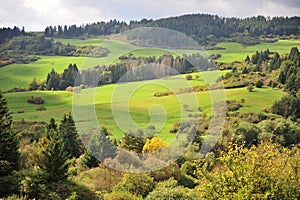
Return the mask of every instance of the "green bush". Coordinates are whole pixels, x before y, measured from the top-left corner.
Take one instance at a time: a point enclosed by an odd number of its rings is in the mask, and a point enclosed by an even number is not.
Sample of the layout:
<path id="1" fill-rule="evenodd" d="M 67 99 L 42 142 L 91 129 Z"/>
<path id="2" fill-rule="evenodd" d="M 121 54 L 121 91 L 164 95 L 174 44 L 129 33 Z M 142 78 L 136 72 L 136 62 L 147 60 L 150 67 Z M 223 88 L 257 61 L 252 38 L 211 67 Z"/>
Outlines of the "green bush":
<path id="1" fill-rule="evenodd" d="M 255 83 L 255 86 L 258 88 L 262 88 L 264 84 L 263 81 L 259 80 Z"/>
<path id="2" fill-rule="evenodd" d="M 155 184 L 153 180 L 149 175 L 141 173 L 142 174 L 125 174 L 121 183 L 118 184 L 114 189 L 114 191 L 125 191 L 135 195 L 145 197 L 154 189 L 155 185 Z"/>
<path id="3" fill-rule="evenodd" d="M 35 104 L 44 104 L 45 101 L 44 100 L 42 97 L 36 97 L 32 96 L 28 98 L 27 101 L 28 103 Z"/>
<path id="4" fill-rule="evenodd" d="M 140 197 L 135 196 L 135 195 L 128 192 L 118 191 L 112 191 L 114 192 L 104 195 L 104 200 L 142 200 L 142 198 Z"/>
<path id="5" fill-rule="evenodd" d="M 158 183 L 157 187 L 146 197 L 146 200 L 167 200 L 165 199 L 172 200 L 177 200 L 181 199 L 188 200 L 192 200 L 193 198 L 188 194 L 188 190 L 180 186 L 177 186 L 177 181 L 172 178 L 168 180 L 163 182 Z"/>
<path id="6" fill-rule="evenodd" d="M 254 85 L 250 84 L 247 86 L 247 90 L 250 92 L 253 92 L 254 87 L 252 86 Z"/>
<path id="7" fill-rule="evenodd" d="M 155 97 L 159 97 L 172 95 L 175 94 L 171 91 L 167 91 L 163 92 L 158 92 L 154 93 L 153 97 L 154 96 Z"/>
<path id="8" fill-rule="evenodd" d="M 192 80 L 192 75 L 186 75 L 185 79 L 188 80 Z"/>

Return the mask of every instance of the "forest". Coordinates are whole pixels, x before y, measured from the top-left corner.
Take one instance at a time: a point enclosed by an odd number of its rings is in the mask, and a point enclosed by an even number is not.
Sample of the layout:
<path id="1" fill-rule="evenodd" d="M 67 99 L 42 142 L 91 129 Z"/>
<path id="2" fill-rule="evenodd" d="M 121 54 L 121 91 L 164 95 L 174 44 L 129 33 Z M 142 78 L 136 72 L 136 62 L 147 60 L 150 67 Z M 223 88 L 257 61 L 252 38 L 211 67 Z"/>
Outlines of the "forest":
<path id="1" fill-rule="evenodd" d="M 49 26 L 45 29 L 44 33 L 45 37 L 57 37 L 66 38 L 79 37 L 85 35 L 104 35 L 115 34 L 136 28 L 151 27 L 159 27 L 174 30 L 185 34 L 191 37 L 199 43 L 204 44 L 209 40 L 221 38 L 229 38 L 239 34 L 244 34 L 252 37 L 261 36 L 287 36 L 299 34 L 300 18 L 298 17 L 275 17 L 271 18 L 262 16 L 252 17 L 242 19 L 233 17 L 229 18 L 221 17 L 216 15 L 202 14 L 195 14 L 191 15 L 186 15 L 155 20 L 142 19 L 141 21 L 130 21 L 129 24 L 115 20 L 112 20 L 108 22 L 98 22 L 77 27 L 76 25 L 68 26 L 67 25 Z"/>

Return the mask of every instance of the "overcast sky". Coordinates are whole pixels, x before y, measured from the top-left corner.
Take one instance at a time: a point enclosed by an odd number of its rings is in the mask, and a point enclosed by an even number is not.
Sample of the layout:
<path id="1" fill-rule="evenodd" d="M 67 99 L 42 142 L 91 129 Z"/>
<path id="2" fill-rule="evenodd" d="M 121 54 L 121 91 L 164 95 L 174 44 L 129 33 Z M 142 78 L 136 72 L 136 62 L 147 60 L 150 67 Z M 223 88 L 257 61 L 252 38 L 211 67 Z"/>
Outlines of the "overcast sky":
<path id="1" fill-rule="evenodd" d="M 203 13 L 216 14 L 220 16 L 229 17 L 233 16 L 240 17 L 244 17 L 260 15 L 269 16 L 300 16 L 300 0 L 145 0 L 56 0 L 0 0 L 0 27 L 12 27 L 16 25 L 20 27 L 25 26 L 26 31 L 33 31 L 44 30 L 47 25 L 83 24 L 100 21 L 107 21 L 111 19 L 117 19 L 121 21 L 138 20 L 143 18 L 152 19 L 164 18 L 164 17 L 195 13 Z"/>

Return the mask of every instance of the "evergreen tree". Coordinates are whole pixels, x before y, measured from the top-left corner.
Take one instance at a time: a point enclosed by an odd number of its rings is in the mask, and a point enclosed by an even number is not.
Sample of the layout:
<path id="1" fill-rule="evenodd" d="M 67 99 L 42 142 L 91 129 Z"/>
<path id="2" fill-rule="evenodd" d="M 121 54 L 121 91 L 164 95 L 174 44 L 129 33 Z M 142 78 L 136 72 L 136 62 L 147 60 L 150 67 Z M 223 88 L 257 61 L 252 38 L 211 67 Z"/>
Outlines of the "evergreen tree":
<path id="1" fill-rule="evenodd" d="M 8 109 L 6 101 L 0 91 L 0 177 L 11 175 L 13 171 L 18 170 L 19 164 L 18 165 L 19 157 L 19 150 L 18 152 L 19 144 L 16 135 L 13 129 L 12 128 L 12 118 Z"/>
<path id="2" fill-rule="evenodd" d="M 135 133 L 132 133 L 130 130 L 128 133 L 124 133 L 124 137 L 121 140 L 121 147 L 126 149 L 132 151 L 139 153 L 142 153 L 143 148 L 147 138 L 145 138 L 143 131 L 139 130 Z"/>
<path id="3" fill-rule="evenodd" d="M 58 73 L 56 72 L 55 71 L 53 67 L 52 70 L 49 74 L 48 72 L 46 83 L 46 88 L 49 90 L 53 90 L 51 89 L 57 90 L 59 89 L 60 83 L 60 77 Z"/>
<path id="4" fill-rule="evenodd" d="M 64 36 L 63 35 L 62 25 L 61 27 L 59 24 L 58 29 L 57 36 L 60 37 Z"/>
<path id="5" fill-rule="evenodd" d="M 57 125 L 54 118 L 52 118 L 51 117 L 50 122 L 47 127 L 48 130 L 50 131 L 52 129 L 56 131 L 57 131 Z"/>
<path id="6" fill-rule="evenodd" d="M 248 54 L 245 60 L 246 63 L 250 63 L 251 59 L 250 61 L 250 58 Z"/>
<path id="7" fill-rule="evenodd" d="M 249 72 L 247 67 L 246 67 L 242 69 L 242 74 L 248 74 Z"/>
<path id="8" fill-rule="evenodd" d="M 78 69 L 75 63 L 74 65 L 70 64 L 67 69 L 65 69 L 62 75 L 60 83 L 60 89 L 64 90 L 65 89 L 69 86 L 74 86 L 74 82 L 77 74 L 78 73 Z"/>
<path id="9" fill-rule="evenodd" d="M 39 84 L 37 82 L 36 78 L 33 78 L 33 80 L 29 85 L 29 89 L 30 91 L 34 90 L 38 90 L 39 86 Z"/>
<path id="10" fill-rule="evenodd" d="M 39 162 L 38 165 L 45 181 L 48 183 L 54 183 L 61 182 L 67 179 L 68 166 L 68 162 L 67 162 L 70 156 L 65 150 L 64 146 L 64 142 L 63 139 L 58 132 L 52 129 L 49 135 L 50 135 L 49 139 L 46 139 L 46 147 L 43 148 L 41 153 L 41 157 Z"/>
<path id="11" fill-rule="evenodd" d="M 300 54 L 298 48 L 297 47 L 293 47 L 290 52 L 289 57 L 288 55 L 288 59 L 294 61 L 295 62 L 298 58 Z"/>
<path id="12" fill-rule="evenodd" d="M 272 113 L 280 115 L 284 117 L 284 118 L 293 117 L 300 117 L 300 102 L 296 97 L 292 95 L 287 95 L 289 96 L 284 96 L 283 98 L 278 101 L 277 101 L 272 105 L 271 110 Z"/>
<path id="13" fill-rule="evenodd" d="M 69 113 L 68 115 L 64 115 L 63 119 L 59 127 L 59 131 L 64 141 L 65 146 L 64 147 L 65 151 L 73 157 L 74 157 L 78 158 L 83 152 L 83 145 L 79 137 L 79 135 L 77 131 L 76 130 L 75 123 L 71 114 Z"/>
<path id="14" fill-rule="evenodd" d="M 258 50 L 257 52 L 256 50 L 256 54 L 252 55 L 252 59 L 251 60 L 252 64 L 258 64 L 259 54 Z"/>
<path id="15" fill-rule="evenodd" d="M 98 134 L 93 135 L 87 146 L 87 149 L 84 156 L 83 162 L 86 166 L 90 168 L 95 167 L 97 166 L 107 158 L 114 158 L 116 155 L 117 149 L 115 145 L 111 143 L 111 142 L 108 137 L 108 133 L 107 133 L 106 129 L 101 129 L 100 133 Z"/>
<path id="16" fill-rule="evenodd" d="M 275 70 L 279 68 L 281 64 L 281 60 L 279 55 L 276 51 L 276 53 L 274 53 L 274 57 L 271 61 L 270 63 L 271 69 L 271 70 Z"/>

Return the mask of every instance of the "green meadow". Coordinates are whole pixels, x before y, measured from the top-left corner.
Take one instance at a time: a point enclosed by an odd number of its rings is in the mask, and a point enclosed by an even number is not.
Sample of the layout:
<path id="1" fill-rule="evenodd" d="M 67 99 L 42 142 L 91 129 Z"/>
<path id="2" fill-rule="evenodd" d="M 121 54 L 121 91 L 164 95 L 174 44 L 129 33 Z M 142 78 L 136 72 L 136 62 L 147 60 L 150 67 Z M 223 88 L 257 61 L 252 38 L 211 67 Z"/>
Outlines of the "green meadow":
<path id="1" fill-rule="evenodd" d="M 210 116 L 212 111 L 212 102 L 217 102 L 212 99 L 212 91 L 193 93 L 187 93 L 172 95 L 161 97 L 154 97 L 153 93 L 169 90 L 179 91 L 178 89 L 194 85 L 204 85 L 205 81 L 201 78 L 197 80 L 186 81 L 183 79 L 171 77 L 173 78 L 128 83 L 107 85 L 92 89 L 83 90 L 79 93 L 75 93 L 60 91 L 49 91 L 27 92 L 5 94 L 10 110 L 15 113 L 13 115 L 14 120 L 43 121 L 48 122 L 50 117 L 60 120 L 64 113 L 72 112 L 72 103 L 78 108 L 77 112 L 84 118 L 88 118 L 90 114 L 84 112 L 90 108 L 91 104 L 95 105 L 95 110 L 91 113 L 95 113 L 99 124 L 106 126 L 115 138 L 119 138 L 123 136 L 122 130 L 132 129 L 132 120 L 137 127 L 145 128 L 150 125 L 155 125 L 158 137 L 168 141 L 174 137 L 169 132 L 175 122 L 190 119 L 189 114 L 194 114 L 199 113 L 196 108 L 201 107 L 202 112 Z M 245 99 L 244 107 L 240 109 L 240 112 L 253 112 L 258 113 L 270 107 L 274 101 L 280 99 L 284 94 L 279 90 L 268 88 L 255 88 L 254 92 L 249 92 L 244 88 L 240 88 L 221 91 L 227 100 L 238 100 Z M 35 111 L 39 105 L 30 104 L 25 101 L 31 96 L 41 97 L 46 101 L 43 105 L 48 109 L 45 111 Z M 188 110 L 183 109 L 184 105 L 189 105 Z M 131 113 L 127 116 L 127 110 Z M 25 113 L 16 113 L 21 111 Z"/>
<path id="2" fill-rule="evenodd" d="M 88 39 L 84 40 L 76 39 L 54 39 L 65 44 L 69 44 L 78 46 L 89 45 L 97 46 L 98 45 L 107 48 L 110 52 L 107 57 L 99 58 L 72 57 L 70 56 L 40 56 L 39 60 L 33 63 L 25 64 L 13 64 L 0 68 L 0 89 L 3 91 L 16 87 L 26 87 L 31 82 L 34 77 L 40 80 L 45 80 L 47 75 L 51 70 L 53 68 L 60 73 L 71 63 L 76 63 L 79 69 L 87 68 L 98 65 L 108 65 L 112 63 L 118 62 L 118 56 L 125 55 L 131 53 L 136 56 L 160 56 L 167 52 L 176 55 L 183 53 L 192 53 L 196 51 L 192 50 L 170 50 L 151 48 L 142 48 L 122 41 L 110 40 L 104 38 L 96 39 Z M 274 43 L 263 43 L 253 46 L 243 47 L 241 44 L 229 42 L 216 44 L 218 46 L 226 48 L 225 50 L 216 50 L 207 52 L 208 54 L 219 53 L 223 56 L 217 61 L 226 62 L 232 62 L 236 60 L 241 60 L 245 59 L 246 55 L 251 55 L 255 53 L 255 51 L 265 50 L 268 48 L 272 51 L 277 51 L 280 53 L 288 53 L 292 46 L 296 46 L 300 47 L 300 40 L 280 40 Z"/>
<path id="3" fill-rule="evenodd" d="M 251 55 L 255 54 L 256 51 L 263 51 L 267 49 L 268 49 L 272 52 L 277 52 L 281 54 L 289 53 L 292 47 L 300 47 L 300 40 L 279 40 L 279 41 L 272 43 L 261 43 L 256 45 L 243 47 L 245 46 L 238 43 L 230 42 L 222 43 L 218 43 L 217 46 L 225 48 L 225 50 L 214 50 L 208 51 L 210 54 L 217 53 L 222 55 L 223 56 L 216 60 L 218 61 L 228 63 L 230 63 L 236 61 L 240 61 L 245 59 L 247 55 L 251 56 Z"/>
<path id="4" fill-rule="evenodd" d="M 163 92 L 169 90 L 177 91 L 197 85 L 205 85 L 214 83 L 218 77 L 229 71 L 211 72 L 202 72 L 198 79 L 195 78 L 197 73 L 189 74 L 193 76 L 193 80 L 189 81 L 184 80 L 186 75 L 179 75 L 170 77 L 163 79 L 101 86 L 95 89 L 89 89 L 83 90 L 79 93 L 74 93 L 62 91 L 40 91 L 5 94 L 10 109 L 13 113 L 14 120 L 43 121 L 48 122 L 51 117 L 60 120 L 65 113 L 74 112 L 72 106 L 77 105 L 79 109 L 78 113 L 84 117 L 95 113 L 98 123 L 105 126 L 112 132 L 114 137 L 119 138 L 123 136 L 122 131 L 138 127 L 146 128 L 150 125 L 154 125 L 158 136 L 168 142 L 174 136 L 168 132 L 177 121 L 190 119 L 192 115 L 198 113 L 198 108 L 201 107 L 202 112 L 210 116 L 212 111 L 212 105 L 215 101 L 210 91 L 194 93 L 187 93 L 158 97 L 152 96 L 157 92 Z M 122 55 L 131 53 L 136 56 L 159 56 L 167 52 L 176 55 L 174 52 L 186 52 L 191 53 L 195 51 L 184 50 L 170 51 L 162 49 L 148 48 L 141 48 L 122 41 L 112 40 L 108 40 L 104 38 L 83 40 L 75 39 L 55 39 L 65 44 L 69 44 L 79 46 L 87 45 L 100 46 L 107 48 L 110 52 L 107 57 L 101 58 L 68 57 L 64 56 L 40 56 L 39 60 L 33 63 L 27 64 L 13 64 L 0 68 L 0 89 L 4 91 L 14 87 L 26 87 L 32 80 L 35 77 L 40 80 L 45 80 L 47 74 L 53 68 L 60 73 L 71 63 L 76 63 L 78 67 L 82 69 L 97 65 L 107 65 L 118 61 L 118 57 Z M 245 99 L 244 107 L 240 109 L 240 112 L 260 112 L 265 109 L 270 107 L 274 101 L 279 99 L 284 95 L 281 91 L 268 88 L 255 89 L 254 92 L 249 92 L 244 88 L 240 88 L 221 91 L 227 100 L 238 100 Z M 300 45 L 300 40 L 295 40 L 285 41 L 281 40 L 274 43 L 263 43 L 258 45 L 246 47 L 236 43 L 219 43 L 218 46 L 225 47 L 225 50 L 209 51 L 208 53 L 219 53 L 223 55 L 218 61 L 227 62 L 231 62 L 235 60 L 243 60 L 247 54 L 251 55 L 257 50 L 264 50 L 268 48 L 272 51 L 277 51 L 281 53 L 288 53 L 291 47 Z M 48 109 L 45 111 L 36 111 L 39 105 L 28 104 L 26 100 L 31 96 L 41 97 L 46 101 L 43 105 Z M 95 105 L 91 113 L 90 105 Z M 187 109 L 182 108 L 188 105 Z"/>
<path id="5" fill-rule="evenodd" d="M 78 39 L 55 39 L 65 44 L 69 43 L 70 44 L 78 46 L 87 45 L 101 46 L 107 48 L 110 52 L 107 57 L 97 58 L 83 57 L 61 56 L 39 56 L 39 60 L 35 62 L 27 64 L 13 64 L 0 68 L 0 89 L 3 91 L 16 87 L 20 87 L 24 88 L 32 81 L 34 77 L 41 81 L 46 79 L 47 74 L 54 68 L 57 72 L 62 73 L 65 68 L 67 68 L 70 63 L 76 63 L 79 69 L 83 69 L 91 67 L 98 65 L 108 65 L 119 61 L 118 58 L 123 55 L 127 55 L 132 52 L 136 56 L 160 56 L 169 51 L 161 49 L 143 48 L 129 44 L 125 42 L 115 40 L 97 39 L 80 40 Z"/>

